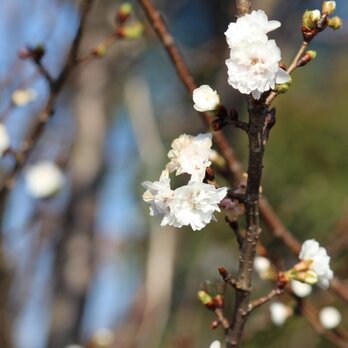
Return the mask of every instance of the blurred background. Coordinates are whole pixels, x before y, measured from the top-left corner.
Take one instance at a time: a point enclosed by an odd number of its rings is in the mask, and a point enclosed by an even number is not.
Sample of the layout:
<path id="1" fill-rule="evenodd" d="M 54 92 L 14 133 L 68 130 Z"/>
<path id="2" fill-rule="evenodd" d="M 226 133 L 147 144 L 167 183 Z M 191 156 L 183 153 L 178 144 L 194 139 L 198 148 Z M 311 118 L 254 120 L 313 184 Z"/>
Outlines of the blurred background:
<path id="1" fill-rule="evenodd" d="M 62 168 L 66 177 L 63 189 L 50 199 L 36 199 L 28 192 L 22 172 L 18 176 L 16 182 L 2 209 L 2 248 L 0 296 L 2 325 L 1 335 L 10 334 L 14 348 L 46 348 L 82 347 L 127 348 L 207 347 L 215 339 L 223 339 L 222 330 L 209 330 L 213 315 L 197 301 L 197 293 L 204 279 L 218 280 L 217 268 L 222 264 L 233 273 L 238 263 L 238 250 L 234 235 L 221 216 L 202 231 L 194 232 L 189 229 L 161 228 L 159 219 L 149 217 L 148 207 L 142 200 L 141 181 L 157 180 L 166 162 L 171 141 L 182 133 L 195 135 L 205 130 L 191 101 L 139 6 L 134 1 L 135 17 L 145 25 L 145 35 L 137 41 L 117 41 L 105 57 L 77 69 L 59 97 L 54 115 L 28 161 L 28 166 L 43 160 L 55 162 Z M 347 103 L 348 77 L 348 27 L 335 32 L 328 29 L 317 37 L 311 48 L 318 51 L 318 57 L 306 67 L 294 73 L 292 86 L 286 95 L 276 99 L 277 120 L 266 150 L 263 191 L 287 226 L 302 241 L 313 237 L 329 248 L 335 275 L 347 279 L 348 214 Z M 0 0 L 0 118 L 9 130 L 12 148 L 18 148 L 32 122 L 42 109 L 48 96 L 47 84 L 30 61 L 18 59 L 17 52 L 27 45 L 43 44 L 47 50 L 42 62 L 54 76 L 59 72 L 78 24 L 79 12 L 75 0 Z M 218 91 L 224 104 L 237 109 L 245 119 L 245 99 L 228 85 L 225 61 L 229 54 L 224 35 L 228 25 L 235 17 L 233 1 L 186 0 L 168 1 L 156 0 L 198 84 L 208 84 Z M 334 347 L 331 343 L 320 337 L 302 316 L 294 314 L 280 328 L 271 323 L 268 304 L 254 313 L 246 329 L 244 347 Z M 299 1 L 253 0 L 253 8 L 264 10 L 270 18 L 280 20 L 283 26 L 273 34 L 281 50 L 284 62 L 289 63 L 301 43 L 300 25 L 303 10 L 321 8 L 321 1 Z M 115 13 L 121 2 L 113 0 L 96 1 L 88 18 L 80 54 L 86 53 L 113 30 Z M 345 304 L 327 292 L 315 289 L 309 300 L 319 308 L 329 305 L 337 307 L 343 316 L 342 326 L 347 328 L 348 311 Z M 286 265 L 296 260 L 265 228 L 262 235 L 263 243 Z M 245 167 L 248 142 L 242 132 L 227 127 L 226 133 Z M 36 98 L 26 105 L 16 105 L 10 101 L 15 90 L 28 88 L 35 90 Z M 255 296 L 267 293 L 273 284 L 255 276 Z M 348 21 L 348 1 L 337 0 L 337 14 Z M 0 175 L 4 176 L 13 164 L 11 156 L 5 156 L 0 163 Z M 287 295 L 280 299 L 292 307 L 297 303 Z"/>

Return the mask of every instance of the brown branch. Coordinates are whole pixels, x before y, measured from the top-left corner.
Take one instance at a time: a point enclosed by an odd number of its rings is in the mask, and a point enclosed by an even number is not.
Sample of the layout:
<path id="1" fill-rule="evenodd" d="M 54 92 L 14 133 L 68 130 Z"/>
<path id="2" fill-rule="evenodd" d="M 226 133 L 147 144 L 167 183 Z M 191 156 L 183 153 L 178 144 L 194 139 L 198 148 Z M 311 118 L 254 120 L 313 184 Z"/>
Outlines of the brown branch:
<path id="1" fill-rule="evenodd" d="M 251 1 L 249 0 L 236 0 L 236 5 L 238 17 L 242 16 L 250 12 L 251 10 Z"/>
<path id="2" fill-rule="evenodd" d="M 285 288 L 274 288 L 269 294 L 251 302 L 249 306 L 249 312 L 250 312 L 270 301 L 274 298 L 283 294 L 285 290 L 283 289 Z"/>

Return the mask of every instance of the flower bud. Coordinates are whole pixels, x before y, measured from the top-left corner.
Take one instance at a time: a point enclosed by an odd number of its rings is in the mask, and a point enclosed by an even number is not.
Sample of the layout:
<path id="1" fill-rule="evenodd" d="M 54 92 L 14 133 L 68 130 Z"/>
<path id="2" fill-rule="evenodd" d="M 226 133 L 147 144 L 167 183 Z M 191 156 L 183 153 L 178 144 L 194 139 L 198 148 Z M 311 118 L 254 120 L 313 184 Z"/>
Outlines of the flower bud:
<path id="1" fill-rule="evenodd" d="M 322 7 L 322 12 L 326 14 L 330 15 L 335 11 L 336 7 L 336 2 L 334 1 L 324 1 Z"/>
<path id="2" fill-rule="evenodd" d="M 214 304 L 216 308 L 223 308 L 224 306 L 224 300 L 223 296 L 219 294 L 220 295 L 216 295 L 213 299 Z"/>
<path id="3" fill-rule="evenodd" d="M 313 29 L 317 28 L 318 21 L 320 20 L 321 16 L 321 14 L 319 10 L 308 11 L 307 9 L 304 14 L 302 20 L 303 26 L 308 29 Z"/>
<path id="4" fill-rule="evenodd" d="M 116 33 L 119 38 L 130 39 L 137 39 L 141 37 L 143 33 L 143 25 L 139 22 L 134 22 L 132 24 L 118 28 Z"/>
<path id="5" fill-rule="evenodd" d="M 127 2 L 126 2 L 122 4 L 119 9 L 118 9 L 116 18 L 118 23 L 121 24 L 125 23 L 129 18 L 133 10 L 131 3 Z"/>
<path id="6" fill-rule="evenodd" d="M 343 22 L 341 18 L 337 16 L 333 17 L 328 19 L 328 26 L 334 30 L 337 30 L 341 28 L 343 24 Z"/>
<path id="7" fill-rule="evenodd" d="M 292 81 L 291 77 L 288 81 L 288 82 L 280 84 L 276 84 L 274 90 L 277 94 L 282 94 L 286 93 L 291 85 Z"/>
<path id="8" fill-rule="evenodd" d="M 196 88 L 193 92 L 193 98 L 194 106 L 195 110 L 199 111 L 199 112 L 214 111 L 219 107 L 220 103 L 220 98 L 217 92 L 218 91 L 213 90 L 209 85 L 203 85 L 198 88 Z"/>
<path id="9" fill-rule="evenodd" d="M 107 53 L 107 46 L 103 43 L 99 44 L 96 48 L 94 48 L 92 52 L 94 56 L 99 57 L 104 57 Z"/>
<path id="10" fill-rule="evenodd" d="M 45 47 L 42 45 L 40 44 L 35 47 L 31 49 L 30 48 L 32 58 L 36 61 L 39 62 L 40 62 L 43 57 L 45 53 Z"/>
<path id="11" fill-rule="evenodd" d="M 310 51 L 305 52 L 303 56 L 299 59 L 297 63 L 297 67 L 301 67 L 306 65 L 307 64 L 312 60 L 316 58 L 317 54 L 317 52 L 313 50 L 308 50 Z"/>
<path id="12" fill-rule="evenodd" d="M 200 290 L 197 295 L 198 297 L 198 298 L 202 304 L 208 306 L 206 305 L 211 305 L 213 304 L 213 300 L 212 296 L 205 291 L 204 290 Z"/>

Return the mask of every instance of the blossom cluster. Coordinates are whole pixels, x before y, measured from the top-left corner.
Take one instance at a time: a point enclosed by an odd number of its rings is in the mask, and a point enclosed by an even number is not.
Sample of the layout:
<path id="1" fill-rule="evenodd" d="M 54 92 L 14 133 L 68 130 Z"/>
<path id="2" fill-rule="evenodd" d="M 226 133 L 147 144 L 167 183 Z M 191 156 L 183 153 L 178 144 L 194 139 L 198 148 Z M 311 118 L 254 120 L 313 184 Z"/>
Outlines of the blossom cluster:
<path id="1" fill-rule="evenodd" d="M 155 216 L 157 215 L 162 216 L 161 226 L 169 225 L 179 227 L 190 225 L 193 230 L 199 230 L 206 226 L 214 217 L 213 212 L 220 211 L 219 204 L 226 195 L 228 188 L 216 188 L 214 185 L 203 182 L 206 169 L 211 163 L 209 159 L 211 154 L 212 139 L 212 135 L 209 133 L 193 136 L 184 134 L 180 136 L 172 142 L 172 148 L 168 154 L 169 161 L 162 173 L 159 180 L 154 182 L 146 181 L 142 183 L 146 190 L 143 196 L 144 201 L 150 204 L 150 215 Z M 187 185 L 172 189 L 169 174 L 176 171 L 176 176 L 185 173 L 190 175 L 190 179 Z"/>
<path id="2" fill-rule="evenodd" d="M 276 84 L 280 84 L 287 83 L 290 79 L 289 74 L 278 66 L 281 59 L 281 53 L 274 40 L 269 40 L 267 34 L 276 29 L 282 24 L 278 21 L 269 21 L 264 11 L 257 10 L 238 18 L 236 22 L 231 22 L 225 34 L 230 50 L 230 58 L 225 61 L 228 68 L 228 81 L 231 86 L 237 89 L 244 94 L 251 94 L 255 99 L 259 99 L 262 93 L 271 89 L 274 89 Z"/>

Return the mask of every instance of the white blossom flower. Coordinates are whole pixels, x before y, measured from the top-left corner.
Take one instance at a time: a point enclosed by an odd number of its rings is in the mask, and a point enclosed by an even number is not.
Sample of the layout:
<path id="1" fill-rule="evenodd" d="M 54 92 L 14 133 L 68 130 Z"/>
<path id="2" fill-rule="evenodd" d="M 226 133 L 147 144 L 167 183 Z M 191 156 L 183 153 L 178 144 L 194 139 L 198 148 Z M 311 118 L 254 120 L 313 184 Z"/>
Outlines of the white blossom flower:
<path id="1" fill-rule="evenodd" d="M 226 187 L 216 189 L 214 185 L 212 185 L 200 182 L 190 181 L 187 185 L 177 188 L 174 192 L 173 199 L 169 202 L 170 214 L 166 215 L 162 221 L 163 225 L 167 224 L 176 227 L 186 226 L 190 225 L 193 230 L 199 230 L 206 226 L 214 217 L 213 213 L 216 211 L 220 213 L 220 209 L 218 205 L 222 199 L 226 196 L 227 191 Z"/>
<path id="2" fill-rule="evenodd" d="M 193 175 L 199 179 L 197 180 L 203 180 L 205 172 L 205 170 L 211 163 L 209 159 L 210 158 L 212 142 L 212 136 L 211 132 L 206 134 L 200 134 L 196 136 L 187 135 L 185 134 L 181 135 L 172 142 L 172 150 L 169 151 L 168 156 L 170 160 L 166 167 L 171 172 L 176 171 L 177 175 L 184 173 L 187 173 Z"/>
<path id="3" fill-rule="evenodd" d="M 199 112 L 212 111 L 216 110 L 220 103 L 220 98 L 216 91 L 215 91 L 208 85 L 203 85 L 194 90 L 193 93 L 194 108 Z"/>
<path id="4" fill-rule="evenodd" d="M 231 50 L 230 58 L 226 62 L 228 69 L 228 83 L 233 87 L 237 89 L 244 94 L 252 94 L 255 99 L 259 99 L 262 93 L 274 88 L 276 83 L 280 84 L 288 82 L 290 77 L 287 72 L 280 68 L 278 64 L 281 58 L 281 53 L 274 40 L 269 40 L 265 42 L 256 41 L 240 47 L 235 50 Z"/>
<path id="5" fill-rule="evenodd" d="M 308 264 L 309 271 L 312 271 L 317 278 L 318 285 L 323 288 L 328 288 L 331 281 L 333 277 L 333 272 L 330 268 L 330 258 L 327 254 L 326 248 L 320 247 L 318 242 L 313 239 L 311 240 L 306 240 L 303 244 L 298 258 Z"/>
<path id="6" fill-rule="evenodd" d="M 321 309 L 319 313 L 319 318 L 321 323 L 324 328 L 328 329 L 332 329 L 338 326 L 340 323 L 342 319 L 341 313 L 334 307 L 330 306 Z"/>
<path id="7" fill-rule="evenodd" d="M 269 259 L 265 257 L 261 256 L 256 256 L 254 262 L 254 268 L 255 270 L 259 275 L 261 279 L 266 279 L 271 267 L 271 263 Z"/>
<path id="8" fill-rule="evenodd" d="M 278 326 L 282 326 L 284 324 L 288 317 L 292 315 L 292 309 L 289 307 L 280 302 L 272 302 L 269 308 L 270 310 L 271 319 L 274 324 Z"/>
<path id="9" fill-rule="evenodd" d="M 169 214 L 169 203 L 173 197 L 173 192 L 170 187 L 170 181 L 169 174 L 168 170 L 163 170 L 159 180 L 154 182 L 146 181 L 142 183 L 142 186 L 146 188 L 146 190 L 143 196 L 144 201 L 150 204 L 150 215 L 153 216 Z"/>
<path id="10" fill-rule="evenodd" d="M 307 296 L 311 294 L 312 290 L 312 286 L 308 284 L 295 280 L 291 280 L 291 283 L 290 283 L 292 291 L 293 291 L 295 295 L 301 298 L 307 297 Z"/>
<path id="11" fill-rule="evenodd" d="M 225 32 L 226 38 L 231 50 L 230 58 L 226 62 L 228 69 L 228 83 L 233 87 L 237 89 L 244 94 L 252 94 L 255 99 L 259 99 L 262 93 L 274 88 L 276 84 L 288 83 L 290 75 L 279 67 L 279 62 L 281 58 L 281 53 L 274 40 L 268 40 L 267 33 L 280 27 L 280 22 L 276 21 L 269 21 L 266 15 L 262 10 L 258 10 L 237 19 L 236 23 L 230 23 L 227 31 Z"/>
<path id="12" fill-rule="evenodd" d="M 18 89 L 13 92 L 12 97 L 12 101 L 15 105 L 19 106 L 23 106 L 26 105 L 31 102 L 37 98 L 37 94 L 36 90 L 28 88 L 29 89 Z"/>
<path id="13" fill-rule="evenodd" d="M 221 348 L 221 344 L 220 341 L 216 340 L 215 340 L 210 344 L 209 348 Z"/>
<path id="14" fill-rule="evenodd" d="M 3 124 L 0 123 L 0 155 L 1 157 L 8 148 L 9 148 L 10 144 L 10 138 L 8 132 L 6 128 Z"/>
<path id="15" fill-rule="evenodd" d="M 281 22 L 273 20 L 269 21 L 264 11 L 259 10 L 257 11 L 253 11 L 250 13 L 238 18 L 236 22 L 230 23 L 228 28 L 225 33 L 227 40 L 227 42 L 232 49 L 234 49 L 236 45 L 259 41 L 265 42 L 268 40 L 267 33 L 281 27 Z"/>
<path id="16" fill-rule="evenodd" d="M 33 197 L 38 198 L 46 198 L 51 196 L 58 192 L 62 187 L 64 183 L 64 177 L 60 169 L 52 162 L 47 161 L 43 161 L 31 166 L 26 170 L 25 175 L 26 185 L 28 190 Z"/>

